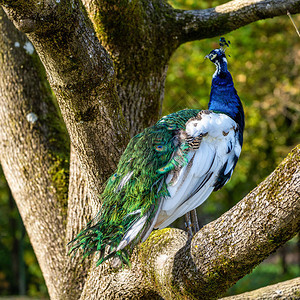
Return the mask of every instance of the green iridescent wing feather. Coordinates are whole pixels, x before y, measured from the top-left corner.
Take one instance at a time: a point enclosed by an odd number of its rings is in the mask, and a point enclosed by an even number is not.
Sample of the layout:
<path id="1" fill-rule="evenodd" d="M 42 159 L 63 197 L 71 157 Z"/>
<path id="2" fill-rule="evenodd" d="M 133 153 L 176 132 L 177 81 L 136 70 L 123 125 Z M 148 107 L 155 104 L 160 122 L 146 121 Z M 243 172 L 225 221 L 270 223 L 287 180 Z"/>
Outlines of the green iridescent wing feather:
<path id="1" fill-rule="evenodd" d="M 168 196 L 167 186 L 164 181 L 165 175 L 178 164 L 185 164 L 184 152 L 188 149 L 187 144 L 180 144 L 176 141 L 177 135 L 180 129 L 184 129 L 186 123 L 190 118 L 195 117 L 200 110 L 192 109 L 187 109 L 168 115 L 163 118 L 155 125 L 146 129 L 141 133 L 132 138 L 121 158 L 116 171 L 108 180 L 105 190 L 101 196 L 102 203 L 102 209 L 98 214 L 76 238 L 72 243 L 75 243 L 71 251 L 82 249 L 85 257 L 98 250 L 99 258 L 98 264 L 115 255 L 119 257 L 123 262 L 128 263 L 128 253 L 125 249 L 117 250 L 118 247 L 124 236 L 141 217 L 147 216 L 147 220 L 145 224 L 134 239 L 133 243 L 138 242 L 143 236 L 149 227 L 157 211 L 159 204 L 161 198 Z M 181 153 L 181 155 L 173 155 L 176 153 Z"/>

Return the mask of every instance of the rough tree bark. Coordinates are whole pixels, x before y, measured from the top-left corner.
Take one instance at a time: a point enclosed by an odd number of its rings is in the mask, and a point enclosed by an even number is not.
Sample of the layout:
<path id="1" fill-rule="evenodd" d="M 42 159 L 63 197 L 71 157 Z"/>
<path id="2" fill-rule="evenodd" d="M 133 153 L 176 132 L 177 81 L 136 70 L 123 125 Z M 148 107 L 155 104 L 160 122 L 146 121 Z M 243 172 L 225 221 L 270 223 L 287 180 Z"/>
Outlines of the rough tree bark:
<path id="1" fill-rule="evenodd" d="M 56 108 L 53 104 L 50 90 L 40 78 L 44 76 L 38 70 L 39 66 L 30 55 L 32 46 L 24 35 L 15 30 L 1 9 L 0 38 L 1 57 L 0 100 L 1 163 L 14 197 L 17 201 L 18 207 L 45 278 L 49 290 L 53 291 L 54 298 L 56 295 L 57 278 L 62 278 L 64 273 L 63 268 L 65 257 L 65 215 L 67 204 L 67 196 L 68 166 L 67 159 L 68 143 Z M 48 253 L 57 254 L 54 256 Z"/>
<path id="2" fill-rule="evenodd" d="M 176 10 L 162 0 L 108 1 L 84 1 L 87 12 L 79 0 L 68 1 L 0 0 L 5 11 L 16 27 L 27 35 L 37 52 L 46 70 L 48 80 L 55 95 L 70 137 L 71 155 L 68 145 L 68 139 L 38 58 L 26 37 L 14 28 L 2 11 L 1 13 L 0 108 L 0 141 L 1 163 L 25 224 L 45 278 L 51 299 L 130 299 L 163 297 L 167 299 L 182 298 L 187 299 L 217 297 L 299 230 L 299 156 L 299 148 L 295 149 L 271 176 L 236 206 L 216 221 L 206 226 L 189 242 L 184 232 L 172 228 L 156 232 L 136 250 L 131 269 L 111 270 L 108 263 L 96 268 L 92 258 L 81 263 L 78 255 L 71 259 L 67 254 L 67 243 L 99 208 L 98 196 L 106 179 L 113 171 L 131 135 L 154 123 L 159 116 L 163 96 L 166 71 L 169 58 L 179 45 L 185 42 L 223 34 L 257 20 L 284 14 L 300 12 L 300 0 L 278 1 L 233 1 L 212 9 L 196 11 Z"/>
<path id="3" fill-rule="evenodd" d="M 223 298 L 219 300 L 256 300 L 279 299 L 299 299 L 300 293 L 300 277 L 294 279 L 272 285 L 262 288 L 249 292 L 234 296 Z"/>

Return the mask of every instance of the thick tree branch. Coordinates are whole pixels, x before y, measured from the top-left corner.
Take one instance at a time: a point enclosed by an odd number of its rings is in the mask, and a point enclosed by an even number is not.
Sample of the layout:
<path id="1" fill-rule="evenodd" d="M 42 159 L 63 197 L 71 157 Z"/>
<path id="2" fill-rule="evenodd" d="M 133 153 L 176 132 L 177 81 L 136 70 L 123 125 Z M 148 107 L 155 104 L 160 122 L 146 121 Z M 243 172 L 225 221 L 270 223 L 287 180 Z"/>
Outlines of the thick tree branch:
<path id="1" fill-rule="evenodd" d="M 261 19 L 272 18 L 278 16 L 287 14 L 288 10 L 292 15 L 300 12 L 300 0 L 248 0 L 244 1 L 238 0 L 234 0 L 214 8 L 202 10 L 193 10 L 189 11 L 179 10 L 175 13 L 175 24 L 174 28 L 176 32 L 175 35 L 179 38 L 180 43 L 217 36 L 224 34 Z"/>
<path id="2" fill-rule="evenodd" d="M 277 299 L 299 299 L 300 293 L 300 277 L 294 279 L 282 282 L 272 285 L 268 286 L 249 292 L 233 296 L 226 297 L 219 300 L 254 300 Z"/>
<path id="3" fill-rule="evenodd" d="M 65 246 L 65 224 L 67 200 L 68 164 L 67 159 L 69 154 L 67 133 L 57 111 L 49 86 L 46 81 L 44 69 L 36 54 L 32 45 L 27 38 L 14 27 L 0 7 L 0 46 L 1 50 L 0 71 L 0 158 L 4 173 L 16 202 L 47 283 L 51 296 L 56 297 L 57 286 L 59 285 L 64 274 L 63 270 Z"/>
<path id="4" fill-rule="evenodd" d="M 57 97 L 70 137 L 75 152 L 89 177 L 89 184 L 93 191 L 90 196 L 95 200 L 95 209 L 99 201 L 98 197 L 102 188 L 102 184 L 112 172 L 128 141 L 128 134 L 121 110 L 115 86 L 115 78 L 113 66 L 109 56 L 96 37 L 91 24 L 79 1 L 31 1 L 22 0 L 17 1 L 2 1 L 6 11 L 19 29 L 25 31 L 36 49 L 47 71 L 49 82 Z"/>
<path id="5" fill-rule="evenodd" d="M 153 290 L 160 294 L 164 299 L 214 299 L 223 293 L 239 279 L 251 271 L 258 264 L 298 232 L 300 224 L 300 201 L 299 197 L 300 175 L 300 146 L 297 146 L 270 176 L 235 206 L 219 218 L 202 228 L 190 242 L 186 233 L 177 229 L 166 229 L 153 232 L 149 238 L 140 246 L 133 258 L 133 264 L 131 268 L 116 272 L 108 268 L 109 262 L 102 266 L 93 269 L 81 299 L 93 299 L 88 295 L 97 295 L 98 299 L 107 299 L 111 295 L 117 295 L 121 297 L 135 297 L 138 289 L 140 297 L 148 295 Z M 137 282 L 135 290 L 132 286 L 132 282 Z M 130 285 L 133 289 L 123 289 Z M 96 286 L 103 288 L 97 290 Z"/>
<path id="6" fill-rule="evenodd" d="M 209 299 L 219 296 L 238 280 L 249 272 L 264 259 L 296 234 L 300 227 L 300 146 L 297 146 L 270 176 L 235 206 L 215 221 L 207 225 L 198 232 L 195 237 L 174 255 L 175 247 L 171 246 L 173 251 L 170 255 L 163 245 L 168 239 L 162 237 L 159 242 L 160 231 L 155 233 L 142 245 L 142 257 L 148 257 L 146 271 L 152 275 L 161 295 L 167 299 L 174 299 L 182 297 L 195 297 L 199 299 Z"/>
<path id="7" fill-rule="evenodd" d="M 60 106 L 71 137 L 71 141 L 76 153 L 85 166 L 89 179 L 90 185 L 95 190 L 91 195 L 95 201 L 89 208 L 93 207 L 97 211 L 99 204 L 98 196 L 101 190 L 101 185 L 112 171 L 127 141 L 128 134 L 119 106 L 115 90 L 114 73 L 109 57 L 95 36 L 90 23 L 81 10 L 78 3 L 60 5 L 55 1 L 43 2 L 42 7 L 31 2 L 27 3 L 20 1 L 6 1 L 5 9 L 18 27 L 27 33 L 42 59 L 48 73 L 49 80 L 58 97 Z M 64 193 L 64 212 L 57 212 L 58 206 L 52 209 L 50 219 L 46 213 L 39 210 L 35 213 L 30 214 L 32 220 L 27 223 L 25 212 L 31 213 L 29 207 L 33 208 L 37 205 L 29 204 L 25 207 L 19 207 L 28 231 L 34 233 L 37 240 L 35 250 L 51 295 L 54 299 L 63 297 L 72 298 L 80 296 L 80 289 L 83 285 L 84 272 L 78 270 L 81 266 L 78 257 L 71 261 L 67 254 L 66 245 L 71 234 L 78 226 L 69 231 L 70 226 L 75 225 L 73 218 L 79 205 L 73 201 L 77 195 L 71 195 L 68 207 L 68 221 L 66 221 L 66 211 L 67 189 Z M 51 187 L 51 183 L 47 182 L 47 171 L 40 171 L 42 181 L 26 185 L 29 195 L 34 195 L 32 189 L 36 189 L 35 185 L 40 188 L 46 190 Z M 78 185 L 78 168 L 73 167 L 70 185 L 70 192 L 78 192 L 82 186 Z M 50 224 L 55 224 L 58 228 L 51 227 L 52 239 L 42 229 L 39 235 L 32 227 L 40 217 L 42 228 L 48 228 Z M 61 186 L 67 186 L 67 178 L 60 178 L 59 165 L 55 165 L 55 179 L 60 179 Z M 27 195 L 24 191 L 20 190 L 24 195 L 14 193 L 16 200 L 20 201 Z M 63 274 L 50 271 L 54 262 Z M 65 290 L 66 280 L 72 282 L 73 289 Z M 15 118 L 24 111 L 21 107 L 16 107 Z M 49 195 L 42 195 L 40 200 L 49 199 Z M 55 124 L 55 118 L 49 118 L 50 124 Z M 56 148 L 61 141 L 63 145 L 63 139 L 54 143 Z M 34 169 L 34 163 L 31 170 L 36 174 L 38 168 Z M 34 88 L 39 85 L 33 78 Z M 49 250 L 48 241 L 53 249 L 53 253 Z M 30 164 L 33 160 L 32 157 L 27 155 Z M 61 222 L 52 222 L 56 218 L 60 218 Z M 48 251 L 48 259 L 45 259 L 45 250 Z M 4 125 L 3 132 L 10 133 Z M 32 151 L 36 154 L 36 149 L 31 144 Z M 52 189 L 52 198 L 57 196 Z M 67 236 L 64 228 L 68 224 Z M 47 163 L 43 163 L 44 168 L 48 167 Z M 79 226 L 82 218 L 77 219 Z M 21 141 L 17 146 L 24 146 Z M 3 92 L 7 97 L 10 93 Z M 16 168 L 12 173 L 16 175 Z M 44 127 L 50 125 L 46 122 Z M 20 135 L 24 132 L 19 130 Z M 74 162 L 73 166 L 79 162 Z M 4 161 L 4 170 L 6 166 Z"/>
<path id="8" fill-rule="evenodd" d="M 110 1 L 90 0 L 83 0 L 95 28 L 98 37 L 113 59 L 116 70 L 117 80 L 117 89 L 123 113 L 125 117 L 131 136 L 141 132 L 144 128 L 152 125 L 156 122 L 161 111 L 162 102 L 164 94 L 164 83 L 166 75 L 168 61 L 177 46 L 177 40 L 174 40 L 172 35 L 173 25 L 169 18 L 169 13 L 173 11 L 170 5 L 161 0 L 149 1 L 120 1 L 114 2 Z"/>

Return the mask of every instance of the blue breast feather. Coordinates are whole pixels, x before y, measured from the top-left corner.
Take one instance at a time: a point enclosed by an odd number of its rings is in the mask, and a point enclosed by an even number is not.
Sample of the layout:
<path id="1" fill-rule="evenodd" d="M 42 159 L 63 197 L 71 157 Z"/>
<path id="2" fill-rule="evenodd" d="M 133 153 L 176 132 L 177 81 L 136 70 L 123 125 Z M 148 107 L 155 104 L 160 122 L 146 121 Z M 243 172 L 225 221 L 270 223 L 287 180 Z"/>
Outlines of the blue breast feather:
<path id="1" fill-rule="evenodd" d="M 209 110 L 217 112 L 226 114 L 232 118 L 239 126 L 240 130 L 239 131 L 239 142 L 242 147 L 243 141 L 243 132 L 245 124 L 244 123 L 244 113 L 243 109 L 242 104 L 233 83 L 232 77 L 229 71 L 226 71 L 214 77 L 212 81 L 212 86 L 210 96 L 210 101 L 208 106 Z"/>

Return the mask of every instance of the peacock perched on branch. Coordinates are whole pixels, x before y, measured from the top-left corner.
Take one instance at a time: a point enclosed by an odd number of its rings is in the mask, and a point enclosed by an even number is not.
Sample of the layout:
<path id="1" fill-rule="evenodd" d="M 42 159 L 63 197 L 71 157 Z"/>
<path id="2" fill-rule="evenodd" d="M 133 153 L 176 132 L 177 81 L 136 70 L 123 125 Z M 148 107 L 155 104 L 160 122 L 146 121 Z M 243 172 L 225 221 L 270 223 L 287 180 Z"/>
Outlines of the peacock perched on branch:
<path id="1" fill-rule="evenodd" d="M 141 133 L 132 138 L 121 158 L 116 171 L 109 179 L 101 198 L 103 204 L 99 213 L 78 235 L 72 242 L 73 246 L 71 252 L 81 248 L 85 257 L 95 252 L 99 254 L 98 265 L 114 256 L 119 257 L 124 264 L 129 262 L 128 245 L 134 245 L 140 241 L 145 241 L 153 229 L 161 229 L 166 227 L 178 218 L 197 207 L 205 201 L 213 191 L 217 191 L 224 186 L 231 176 L 240 154 L 243 141 L 244 115 L 242 104 L 235 89 L 231 75 L 227 68 L 227 61 L 224 48 L 228 44 L 224 38 L 220 42 L 221 47 L 210 52 L 206 57 L 216 65 L 216 71 L 213 76 L 208 110 L 188 109 L 173 113 L 164 117 L 153 126 L 146 129 Z"/>

